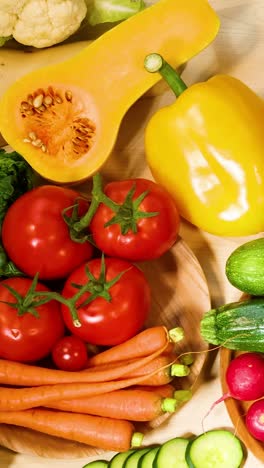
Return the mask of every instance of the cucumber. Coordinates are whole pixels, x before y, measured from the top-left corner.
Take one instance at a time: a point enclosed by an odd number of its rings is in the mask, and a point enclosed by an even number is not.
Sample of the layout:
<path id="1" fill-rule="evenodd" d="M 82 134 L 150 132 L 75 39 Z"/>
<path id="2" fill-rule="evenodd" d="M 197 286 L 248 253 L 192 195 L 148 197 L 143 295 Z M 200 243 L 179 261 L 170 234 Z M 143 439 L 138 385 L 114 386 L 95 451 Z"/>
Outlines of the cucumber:
<path id="1" fill-rule="evenodd" d="M 229 349 L 247 351 L 264 352 L 264 298 L 255 298 L 257 297 L 243 301 L 230 303 L 211 310 L 206 312 L 200 323 L 200 331 L 204 340 L 215 345 L 221 345 Z"/>
<path id="2" fill-rule="evenodd" d="M 129 456 L 137 450 L 131 449 L 124 452 L 118 453 L 110 460 L 109 464 L 109 468 L 122 468 L 126 461 Z"/>
<path id="3" fill-rule="evenodd" d="M 83 468 L 105 468 L 109 466 L 109 462 L 105 460 L 95 460 L 97 461 L 93 461 L 83 466 Z"/>
<path id="4" fill-rule="evenodd" d="M 225 269 L 227 278 L 231 284 L 240 290 L 251 295 L 260 296 L 264 295 L 264 277 L 263 273 L 264 269 L 264 238 L 253 240 L 243 244 L 233 251 L 227 260 Z"/>
<path id="5" fill-rule="evenodd" d="M 152 448 L 140 458 L 138 465 L 138 468 L 153 468 L 153 463 L 157 453 L 160 448 L 160 446 L 158 446 Z"/>
<path id="6" fill-rule="evenodd" d="M 166 442 L 162 445 L 157 453 L 153 464 L 153 468 L 188 468 L 185 458 L 186 449 L 190 440 L 181 437 L 177 437 Z"/>
<path id="7" fill-rule="evenodd" d="M 199 436 L 189 443 L 186 450 L 186 458 L 189 468 L 240 468 L 244 455 L 241 443 L 237 437 L 227 430 L 213 430 Z"/>
<path id="8" fill-rule="evenodd" d="M 135 450 L 126 460 L 126 461 L 123 466 L 123 468 L 138 468 L 140 460 L 140 458 L 150 450 L 149 446 L 148 448 L 140 449 Z"/>

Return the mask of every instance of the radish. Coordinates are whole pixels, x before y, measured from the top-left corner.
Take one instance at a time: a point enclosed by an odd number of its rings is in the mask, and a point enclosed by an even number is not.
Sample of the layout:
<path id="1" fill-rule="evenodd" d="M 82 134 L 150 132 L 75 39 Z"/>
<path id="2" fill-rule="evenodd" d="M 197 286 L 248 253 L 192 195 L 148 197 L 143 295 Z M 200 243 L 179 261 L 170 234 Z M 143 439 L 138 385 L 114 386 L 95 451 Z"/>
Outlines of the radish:
<path id="1" fill-rule="evenodd" d="M 264 397 L 264 357 L 261 353 L 249 352 L 240 355 L 231 361 L 227 369 L 226 376 L 226 380 L 229 390 L 224 399 L 228 397 L 232 397 L 239 400 L 248 401 Z"/>
<path id="2" fill-rule="evenodd" d="M 214 402 L 206 416 L 211 412 L 216 405 L 228 398 L 233 398 L 237 400 L 250 401 L 264 397 L 264 355 L 256 352 L 247 352 L 238 356 L 231 361 L 226 372 L 226 382 L 229 390 L 220 398 Z"/>
<path id="3" fill-rule="evenodd" d="M 256 439 L 262 441 L 260 442 L 264 442 L 264 398 L 253 403 L 249 408 L 246 415 L 246 426 L 251 435 Z"/>

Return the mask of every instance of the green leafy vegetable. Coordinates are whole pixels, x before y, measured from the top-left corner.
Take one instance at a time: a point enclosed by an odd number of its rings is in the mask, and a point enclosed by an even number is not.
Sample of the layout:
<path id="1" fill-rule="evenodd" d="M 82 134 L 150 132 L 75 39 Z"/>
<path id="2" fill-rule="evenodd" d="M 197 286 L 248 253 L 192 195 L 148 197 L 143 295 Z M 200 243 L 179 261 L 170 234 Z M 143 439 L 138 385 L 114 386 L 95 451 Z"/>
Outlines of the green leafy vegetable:
<path id="1" fill-rule="evenodd" d="M 9 37 L 0 37 L 0 47 L 2 47 L 5 43 L 11 39 L 12 39 L 12 36 L 7 36 Z"/>
<path id="2" fill-rule="evenodd" d="M 88 21 L 90 25 L 94 26 L 98 24 L 110 22 L 116 22 L 124 20 L 144 9 L 146 6 L 143 0 L 94 0 L 88 9 Z"/>
<path id="3" fill-rule="evenodd" d="M 34 175 L 33 171 L 26 161 L 18 153 L 14 152 L 7 153 L 4 149 L 0 149 L 0 239 L 1 237 L 1 228 L 4 217 L 10 205 L 20 196 L 24 193 L 33 188 L 34 184 Z M 22 274 L 8 258 L 0 241 L 0 276 L 21 276 Z"/>

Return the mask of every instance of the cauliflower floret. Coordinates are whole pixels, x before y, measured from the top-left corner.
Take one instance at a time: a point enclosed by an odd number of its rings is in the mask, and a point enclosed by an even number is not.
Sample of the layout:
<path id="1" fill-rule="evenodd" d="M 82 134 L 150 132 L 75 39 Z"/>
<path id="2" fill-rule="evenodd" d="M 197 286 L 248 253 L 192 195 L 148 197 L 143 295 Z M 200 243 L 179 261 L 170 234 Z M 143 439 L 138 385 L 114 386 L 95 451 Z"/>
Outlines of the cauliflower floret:
<path id="1" fill-rule="evenodd" d="M 77 31 L 87 12 L 86 0 L 21 0 L 19 1 L 1 0 L 0 5 L 0 36 L 5 37 L 11 35 L 21 44 L 33 46 L 39 48 L 47 47 L 61 42 Z"/>
<path id="2" fill-rule="evenodd" d="M 7 37 L 12 35 L 17 19 L 22 10 L 26 0 L 1 0 L 0 5 L 0 37 Z"/>

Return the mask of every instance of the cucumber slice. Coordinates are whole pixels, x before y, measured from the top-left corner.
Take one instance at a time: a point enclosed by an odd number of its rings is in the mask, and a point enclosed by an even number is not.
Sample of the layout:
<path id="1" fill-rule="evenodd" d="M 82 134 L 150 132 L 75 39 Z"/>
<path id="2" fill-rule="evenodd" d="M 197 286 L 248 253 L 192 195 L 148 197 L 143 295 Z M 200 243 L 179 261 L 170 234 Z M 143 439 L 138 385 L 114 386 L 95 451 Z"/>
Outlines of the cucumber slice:
<path id="1" fill-rule="evenodd" d="M 243 458 L 243 449 L 240 440 L 230 432 L 226 430 L 212 430 L 199 436 L 192 441 L 189 442 L 186 452 L 186 460 L 190 468 L 240 468 Z"/>
<path id="2" fill-rule="evenodd" d="M 190 440 L 181 437 L 177 437 L 166 442 L 162 445 L 157 453 L 153 464 L 154 468 L 189 468 L 185 458 L 186 449 Z"/>
<path id="3" fill-rule="evenodd" d="M 140 449 L 138 449 L 127 458 L 125 463 L 123 466 L 123 468 L 138 468 L 140 459 L 145 454 L 150 450 L 149 446 L 148 448 Z"/>
<path id="4" fill-rule="evenodd" d="M 138 468 L 153 468 L 153 463 L 157 453 L 160 448 L 160 446 L 158 446 L 152 448 L 140 458 L 138 465 Z"/>
<path id="5" fill-rule="evenodd" d="M 123 468 L 123 466 L 130 455 L 136 451 L 133 449 L 131 449 L 125 452 L 118 453 L 110 460 L 109 464 L 109 468 Z"/>
<path id="6" fill-rule="evenodd" d="M 108 461 L 104 460 L 95 460 L 97 461 L 93 461 L 83 466 L 83 468 L 104 468 L 108 467 L 109 463 Z"/>

